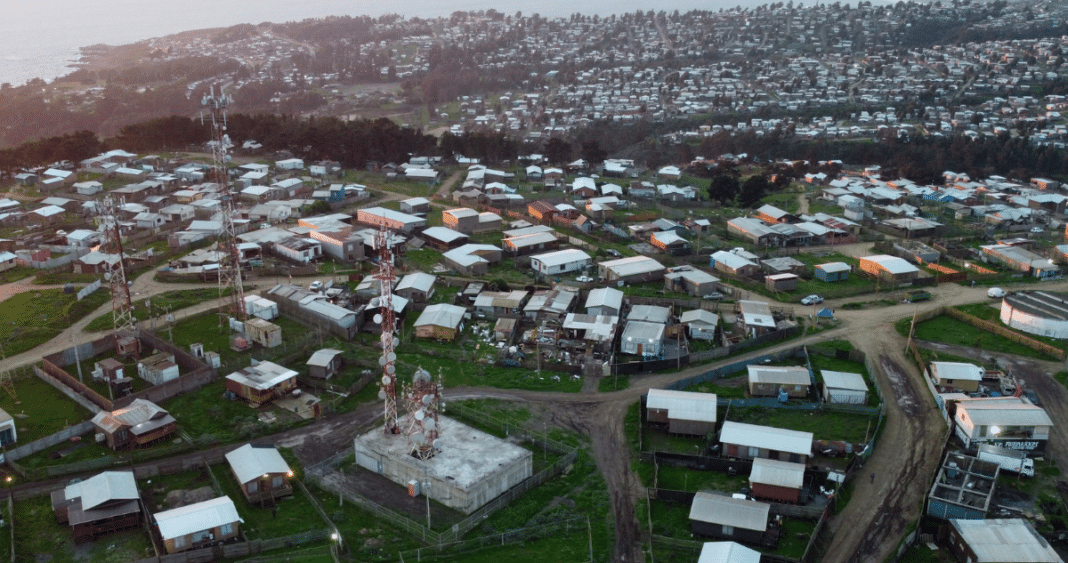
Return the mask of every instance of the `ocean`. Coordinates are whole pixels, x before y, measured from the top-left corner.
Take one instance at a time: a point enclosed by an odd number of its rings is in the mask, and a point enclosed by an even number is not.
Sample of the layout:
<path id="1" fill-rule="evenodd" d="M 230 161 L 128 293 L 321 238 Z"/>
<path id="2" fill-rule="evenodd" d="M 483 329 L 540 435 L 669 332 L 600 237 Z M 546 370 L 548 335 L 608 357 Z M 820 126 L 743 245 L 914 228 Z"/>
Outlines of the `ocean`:
<path id="1" fill-rule="evenodd" d="M 643 0 L 593 0 L 582 4 L 557 0 L 532 4 L 521 0 L 504 0 L 493 3 L 471 0 L 421 0 L 413 3 L 395 4 L 357 0 L 342 2 L 335 0 L 195 0 L 171 1 L 149 0 L 23 0 L 5 9 L 4 41 L 0 43 L 0 83 L 23 84 L 35 77 L 50 81 L 71 71 L 68 65 L 79 57 L 79 48 L 96 44 L 120 45 L 190 30 L 231 26 L 242 23 L 283 22 L 336 15 L 375 16 L 393 13 L 411 17 L 430 17 L 447 16 L 456 11 L 474 11 L 492 8 L 506 14 L 537 14 L 547 17 L 567 16 L 575 12 L 604 16 L 646 10 L 666 11 L 700 9 L 716 10 L 741 5 L 754 6 L 767 3 L 763 0 L 668 0 L 662 3 Z"/>

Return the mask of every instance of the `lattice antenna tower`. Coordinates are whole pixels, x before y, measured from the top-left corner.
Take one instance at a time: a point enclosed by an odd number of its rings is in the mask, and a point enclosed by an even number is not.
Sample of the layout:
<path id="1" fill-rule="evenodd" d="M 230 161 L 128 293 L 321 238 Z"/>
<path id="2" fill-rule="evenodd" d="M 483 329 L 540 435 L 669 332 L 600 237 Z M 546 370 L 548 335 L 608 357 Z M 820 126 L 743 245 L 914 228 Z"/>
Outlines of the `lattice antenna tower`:
<path id="1" fill-rule="evenodd" d="M 105 276 L 110 285 L 114 329 L 116 336 L 132 336 L 136 329 L 131 296 L 125 268 L 124 252 L 114 199 L 109 196 L 104 198 L 101 207 L 101 223 L 104 233 L 104 249 L 105 254 L 119 257 L 116 266 L 109 269 Z"/>
<path id="2" fill-rule="evenodd" d="M 396 370 L 395 363 L 397 358 L 395 350 L 400 340 L 395 336 L 396 320 L 392 302 L 392 292 L 396 274 L 393 266 L 391 245 L 393 239 L 383 226 L 376 236 L 375 242 L 379 253 L 379 272 L 373 276 L 380 283 L 379 312 L 373 320 L 381 326 L 381 343 L 382 353 L 379 362 L 383 369 L 379 394 L 384 403 L 384 433 L 395 434 L 399 433 L 397 402 Z"/>
<path id="3" fill-rule="evenodd" d="M 408 438 L 410 454 L 422 460 L 428 460 L 441 450 L 439 418 L 439 409 L 444 406 L 441 402 L 442 385 L 440 373 L 436 383 L 430 373 L 420 367 L 413 376 L 412 383 L 403 390 L 406 403 L 406 434 Z"/>
<path id="4" fill-rule="evenodd" d="M 219 246 L 225 256 L 220 262 L 218 283 L 221 298 L 225 288 L 230 288 L 229 304 L 230 314 L 243 322 L 247 317 L 245 306 L 238 242 L 234 225 L 235 199 L 231 189 L 227 166 L 230 160 L 227 150 L 231 145 L 229 137 L 226 133 L 227 126 L 225 109 L 233 102 L 232 97 L 221 90 L 217 96 L 212 86 L 210 93 L 203 97 L 202 104 L 210 110 L 212 118 L 212 145 L 213 169 L 215 180 L 219 187 L 223 228 L 219 241 Z"/>

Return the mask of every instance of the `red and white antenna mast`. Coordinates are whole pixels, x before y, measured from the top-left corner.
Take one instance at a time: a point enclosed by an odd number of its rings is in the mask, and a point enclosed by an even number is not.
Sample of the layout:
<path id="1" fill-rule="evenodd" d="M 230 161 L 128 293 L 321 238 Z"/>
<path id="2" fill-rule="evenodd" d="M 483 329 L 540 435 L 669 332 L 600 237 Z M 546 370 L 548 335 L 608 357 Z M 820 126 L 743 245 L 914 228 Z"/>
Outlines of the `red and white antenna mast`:
<path id="1" fill-rule="evenodd" d="M 396 279 L 391 250 L 392 238 L 387 230 L 383 226 L 376 236 L 376 246 L 379 253 L 379 272 L 372 277 L 380 282 L 379 312 L 373 320 L 381 325 L 381 342 L 382 354 L 378 362 L 383 368 L 379 396 L 384 402 L 384 433 L 389 434 L 399 433 L 397 408 L 396 359 L 395 349 L 400 340 L 395 336 L 396 320 L 392 302 L 393 283 Z"/>
<path id="2" fill-rule="evenodd" d="M 436 383 L 431 374 L 420 367 L 413 376 L 411 385 L 405 388 L 404 393 L 407 414 L 406 427 L 410 454 L 422 460 L 427 460 L 434 456 L 441 449 L 439 418 L 439 412 L 443 387 L 440 372 Z"/>
<path id="3" fill-rule="evenodd" d="M 103 201 L 100 207 L 101 224 L 104 232 L 104 246 L 102 250 L 106 255 L 119 257 L 116 265 L 109 268 L 105 276 L 110 285 L 114 330 L 117 336 L 133 336 L 136 328 L 131 296 L 125 269 L 124 253 L 114 200 L 108 195 Z"/>
<path id="4" fill-rule="evenodd" d="M 225 256 L 220 262 L 218 283 L 221 298 L 225 288 L 230 288 L 229 313 L 243 322 L 247 317 L 245 307 L 238 241 L 233 220 L 235 213 L 235 198 L 231 191 L 227 165 L 231 161 L 227 151 L 231 141 L 226 133 L 226 109 L 232 101 L 232 97 L 222 91 L 216 96 L 213 86 L 208 94 L 203 97 L 202 104 L 208 107 L 212 116 L 212 138 L 213 176 L 219 187 L 223 230 L 218 243 Z"/>

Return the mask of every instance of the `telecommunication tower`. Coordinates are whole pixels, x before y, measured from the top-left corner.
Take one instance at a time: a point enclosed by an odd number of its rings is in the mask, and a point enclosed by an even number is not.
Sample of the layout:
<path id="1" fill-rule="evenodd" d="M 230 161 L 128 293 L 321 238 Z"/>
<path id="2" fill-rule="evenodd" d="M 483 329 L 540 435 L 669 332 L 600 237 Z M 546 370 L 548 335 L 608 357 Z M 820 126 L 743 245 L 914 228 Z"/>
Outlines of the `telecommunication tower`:
<path id="1" fill-rule="evenodd" d="M 105 274 L 105 278 L 109 281 L 111 294 L 114 330 L 117 336 L 129 336 L 135 334 L 135 321 L 130 291 L 125 270 L 124 253 L 114 200 L 109 196 L 104 198 L 100 208 L 101 224 L 104 231 L 104 251 L 106 255 L 117 257 L 118 263 Z"/>
<path id="2" fill-rule="evenodd" d="M 245 306 L 238 243 L 233 220 L 235 212 L 234 196 L 231 191 L 227 165 L 230 160 L 227 150 L 231 145 L 229 137 L 226 133 L 226 110 L 233 98 L 221 90 L 217 96 L 212 86 L 210 93 L 203 97 L 202 104 L 210 109 L 212 120 L 212 150 L 214 179 L 219 187 L 223 231 L 219 240 L 219 247 L 225 256 L 220 262 L 218 282 L 221 298 L 225 288 L 230 288 L 229 313 L 243 322 L 247 317 Z"/>
<path id="3" fill-rule="evenodd" d="M 376 236 L 376 246 L 379 252 L 379 272 L 372 277 L 380 282 L 379 313 L 372 319 L 381 326 L 381 342 L 382 354 L 378 362 L 383 368 L 379 396 L 384 402 L 384 433 L 389 434 L 399 433 L 397 409 L 396 358 L 395 349 L 400 340 L 395 336 L 396 320 L 392 302 L 392 290 L 396 275 L 392 262 L 391 237 L 383 226 Z"/>
<path id="4" fill-rule="evenodd" d="M 440 372 L 437 382 L 433 381 L 431 374 L 420 367 L 415 373 L 411 384 L 403 390 L 407 408 L 406 433 L 409 445 L 409 452 L 420 459 L 427 460 L 434 456 L 440 449 L 439 430 L 439 419 L 438 415 L 442 389 Z"/>

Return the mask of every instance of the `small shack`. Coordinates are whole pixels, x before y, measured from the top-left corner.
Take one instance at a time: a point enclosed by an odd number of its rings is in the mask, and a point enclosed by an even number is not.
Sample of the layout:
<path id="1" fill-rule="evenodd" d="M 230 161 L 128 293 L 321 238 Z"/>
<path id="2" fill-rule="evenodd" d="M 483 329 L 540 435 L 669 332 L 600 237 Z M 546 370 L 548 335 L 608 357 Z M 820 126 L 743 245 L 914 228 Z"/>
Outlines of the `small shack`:
<path id="1" fill-rule="evenodd" d="M 848 279 L 851 268 L 848 263 L 840 262 L 832 262 L 815 266 L 814 273 L 815 278 L 821 281 L 828 282 L 842 281 Z"/>
<path id="2" fill-rule="evenodd" d="M 717 410 L 717 398 L 716 394 L 658 389 L 650 389 L 646 401 L 646 421 L 666 425 L 669 433 L 704 436 L 714 433 L 716 424 Z"/>
<path id="3" fill-rule="evenodd" d="M 823 379 L 823 398 L 826 403 L 847 404 L 866 404 L 868 399 L 868 388 L 861 374 L 825 370 L 821 370 L 820 374 Z"/>
<path id="4" fill-rule="evenodd" d="M 244 324 L 245 331 L 249 341 L 260 345 L 265 348 L 272 348 L 281 345 L 282 341 L 282 332 L 281 327 L 261 318 L 253 318 L 245 321 Z"/>
<path id="5" fill-rule="evenodd" d="M 144 380 L 154 385 L 158 385 L 179 378 L 179 367 L 175 362 L 175 358 L 173 354 L 161 351 L 145 358 L 137 363 L 138 376 Z"/>
<path id="6" fill-rule="evenodd" d="M 765 287 L 770 291 L 792 291 L 796 289 L 800 279 L 797 275 L 788 273 L 782 274 L 765 275 Z"/>
<path id="7" fill-rule="evenodd" d="M 329 379 L 335 375 L 341 368 L 343 364 L 343 360 L 342 351 L 328 348 L 316 351 L 307 361 L 308 373 L 309 377 L 324 379 Z"/>
<path id="8" fill-rule="evenodd" d="M 293 476 L 293 472 L 274 446 L 247 444 L 226 454 L 225 456 L 235 478 L 240 485 L 242 492 L 250 504 L 274 504 L 278 498 L 292 495 L 293 491 L 289 480 Z"/>
<path id="9" fill-rule="evenodd" d="M 770 505 L 762 502 L 736 498 L 705 492 L 697 492 L 694 497 L 689 514 L 691 532 L 695 535 L 758 545 L 776 544 L 775 534 L 769 534 L 769 523 Z"/>
<path id="10" fill-rule="evenodd" d="M 764 396 L 777 397 L 784 390 L 790 398 L 803 398 L 808 395 L 811 384 L 811 379 L 807 368 L 799 366 L 778 366 L 748 365 L 748 385 L 750 395 L 755 397 Z"/>
<path id="11" fill-rule="evenodd" d="M 800 502 L 804 478 L 805 465 L 798 463 L 769 459 L 758 458 L 753 460 L 753 464 L 749 480 L 753 496 L 756 498 L 785 503 L 796 503 Z"/>
<path id="12" fill-rule="evenodd" d="M 247 401 L 254 408 L 285 396 L 295 389 L 297 381 L 297 372 L 269 361 L 263 361 L 230 374 L 226 378 L 226 389 L 235 396 Z"/>

